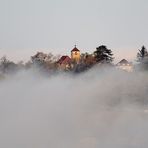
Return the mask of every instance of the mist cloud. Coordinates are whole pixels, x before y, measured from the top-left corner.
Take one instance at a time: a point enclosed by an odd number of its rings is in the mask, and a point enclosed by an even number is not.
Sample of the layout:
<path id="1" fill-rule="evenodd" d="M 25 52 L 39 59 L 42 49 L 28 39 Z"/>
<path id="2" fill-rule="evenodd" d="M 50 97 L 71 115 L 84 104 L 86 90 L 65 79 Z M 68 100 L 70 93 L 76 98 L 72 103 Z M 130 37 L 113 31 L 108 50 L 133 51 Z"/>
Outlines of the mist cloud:
<path id="1" fill-rule="evenodd" d="M 148 87 L 147 72 L 138 72 L 128 73 L 123 71 L 112 69 L 106 69 L 95 67 L 94 69 L 85 73 L 77 75 L 67 74 L 60 74 L 48 78 L 41 75 L 35 75 L 33 71 L 23 71 L 0 82 L 0 116 L 1 120 L 0 125 L 0 147 L 5 148 L 48 148 L 64 148 L 68 147 L 73 148 L 99 148 L 97 147 L 105 148 L 110 147 L 117 148 L 146 148 L 148 144 L 147 140 L 148 128 L 147 126 L 148 122 L 148 107 L 147 90 Z"/>

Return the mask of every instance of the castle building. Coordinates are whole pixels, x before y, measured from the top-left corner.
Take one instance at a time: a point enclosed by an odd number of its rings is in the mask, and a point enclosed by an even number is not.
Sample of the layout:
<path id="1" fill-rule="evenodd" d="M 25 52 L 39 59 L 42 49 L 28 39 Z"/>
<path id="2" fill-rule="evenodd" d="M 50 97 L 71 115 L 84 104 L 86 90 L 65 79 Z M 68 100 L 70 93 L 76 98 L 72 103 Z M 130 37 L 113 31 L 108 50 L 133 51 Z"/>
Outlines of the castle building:
<path id="1" fill-rule="evenodd" d="M 74 62 L 79 63 L 80 59 L 80 50 L 78 49 L 77 48 L 75 44 L 75 48 L 71 50 L 71 60 Z"/>
<path id="2" fill-rule="evenodd" d="M 74 67 L 75 64 L 79 64 L 80 60 L 80 56 L 81 58 L 80 53 L 80 49 L 79 51 L 75 45 L 74 49 L 71 50 L 71 59 L 70 57 L 66 55 L 61 57 L 57 62 L 57 65 L 59 69 L 64 70 L 68 70 Z"/>
<path id="3" fill-rule="evenodd" d="M 59 68 L 63 70 L 66 70 L 70 69 L 71 65 L 71 58 L 68 56 L 62 56 L 57 63 Z"/>

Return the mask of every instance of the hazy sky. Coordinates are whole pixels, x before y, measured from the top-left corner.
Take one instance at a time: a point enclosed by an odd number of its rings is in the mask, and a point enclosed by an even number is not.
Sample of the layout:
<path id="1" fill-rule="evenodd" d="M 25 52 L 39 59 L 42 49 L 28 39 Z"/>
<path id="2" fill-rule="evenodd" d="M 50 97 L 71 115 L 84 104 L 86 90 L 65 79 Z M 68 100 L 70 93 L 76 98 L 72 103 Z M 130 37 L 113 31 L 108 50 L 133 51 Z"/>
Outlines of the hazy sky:
<path id="1" fill-rule="evenodd" d="M 148 48 L 148 28 L 148 20 L 147 16 L 148 12 L 148 0 L 0 0 L 0 55 L 5 54 L 12 58 L 18 58 L 19 60 L 27 58 L 29 59 L 29 56 L 37 51 L 52 52 L 56 54 L 69 54 L 69 51 L 73 48 L 75 43 L 80 48 L 82 52 L 87 52 L 85 51 L 93 52 L 98 45 L 104 44 L 113 50 L 116 58 L 131 58 L 135 57 L 137 51 L 144 43 Z"/>

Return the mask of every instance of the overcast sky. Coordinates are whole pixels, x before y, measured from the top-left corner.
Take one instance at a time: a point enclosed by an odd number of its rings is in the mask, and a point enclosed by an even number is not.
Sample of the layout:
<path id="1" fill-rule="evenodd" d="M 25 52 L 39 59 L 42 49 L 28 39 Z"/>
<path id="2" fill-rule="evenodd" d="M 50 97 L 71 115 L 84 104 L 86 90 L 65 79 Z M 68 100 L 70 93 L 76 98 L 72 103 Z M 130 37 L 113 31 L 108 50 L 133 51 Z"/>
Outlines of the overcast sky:
<path id="1" fill-rule="evenodd" d="M 103 44 L 107 45 L 108 48 L 112 49 L 117 59 L 125 57 L 126 58 L 131 59 L 135 57 L 138 49 L 143 45 L 148 46 L 148 0 L 0 0 L 0 57 L 4 54 L 11 58 L 21 60 L 27 58 L 29 59 L 29 56 L 33 54 L 37 51 L 52 52 L 55 54 L 69 54 L 69 50 L 70 51 L 76 43 L 78 47 L 82 52 L 93 52 L 97 46 Z"/>

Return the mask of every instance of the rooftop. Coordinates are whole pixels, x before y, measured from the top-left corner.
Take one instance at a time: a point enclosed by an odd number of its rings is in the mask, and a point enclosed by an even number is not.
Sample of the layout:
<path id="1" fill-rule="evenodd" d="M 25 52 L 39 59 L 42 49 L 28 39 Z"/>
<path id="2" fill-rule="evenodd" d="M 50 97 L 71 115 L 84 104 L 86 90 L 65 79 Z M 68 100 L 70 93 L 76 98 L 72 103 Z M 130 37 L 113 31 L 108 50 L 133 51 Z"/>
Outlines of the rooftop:
<path id="1" fill-rule="evenodd" d="M 67 63 L 71 62 L 71 58 L 68 56 L 63 56 L 59 59 L 58 63 L 60 64 L 64 63 L 62 64 Z"/>
<path id="2" fill-rule="evenodd" d="M 71 50 L 71 52 L 75 51 L 79 51 L 81 50 L 77 49 L 76 44 L 74 48 L 74 49 Z"/>

